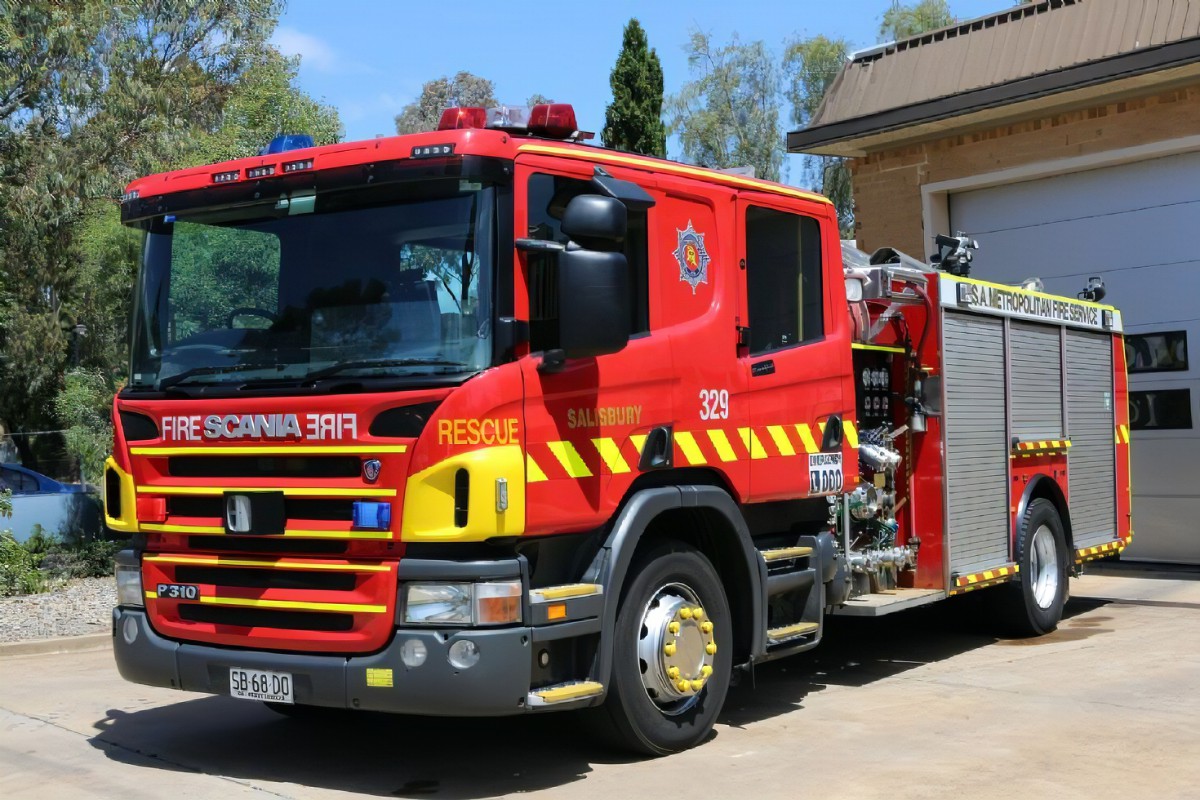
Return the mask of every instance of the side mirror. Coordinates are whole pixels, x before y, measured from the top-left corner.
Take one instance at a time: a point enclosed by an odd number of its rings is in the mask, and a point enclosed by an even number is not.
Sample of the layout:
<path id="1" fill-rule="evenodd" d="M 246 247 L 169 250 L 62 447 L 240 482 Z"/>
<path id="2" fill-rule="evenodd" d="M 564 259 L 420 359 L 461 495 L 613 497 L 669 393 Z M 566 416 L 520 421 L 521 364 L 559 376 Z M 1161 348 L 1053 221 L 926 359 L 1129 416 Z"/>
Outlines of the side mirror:
<path id="1" fill-rule="evenodd" d="M 590 250 L 612 251 L 622 249 L 627 229 L 627 210 L 625 205 L 617 199 L 591 194 L 575 196 L 568 204 L 562 218 L 561 229 L 572 241 Z"/>
<path id="2" fill-rule="evenodd" d="M 564 358 L 587 358 L 618 352 L 627 345 L 630 334 L 631 306 L 628 267 L 624 254 L 619 252 L 603 252 L 570 246 L 558 254 L 559 344 Z"/>

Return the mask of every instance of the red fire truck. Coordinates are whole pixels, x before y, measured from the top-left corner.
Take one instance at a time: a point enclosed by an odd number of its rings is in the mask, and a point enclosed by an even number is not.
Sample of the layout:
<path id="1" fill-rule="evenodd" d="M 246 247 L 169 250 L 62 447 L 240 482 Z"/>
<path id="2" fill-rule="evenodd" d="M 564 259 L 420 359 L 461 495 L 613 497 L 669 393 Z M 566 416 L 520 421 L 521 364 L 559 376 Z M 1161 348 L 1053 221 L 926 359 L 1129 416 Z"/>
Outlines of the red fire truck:
<path id="1" fill-rule="evenodd" d="M 105 477 L 106 523 L 134 540 L 118 559 L 114 643 L 120 674 L 135 682 L 259 701 L 287 714 L 326 706 L 425 715 L 509 715 L 581 708 L 635 750 L 659 755 L 696 745 L 710 731 L 732 681 L 758 664 L 816 647 L 831 615 L 884 615 L 988 586 L 997 613 L 1025 635 L 1053 630 L 1062 612 L 1069 577 L 1085 560 L 1119 551 L 1131 539 L 1127 399 L 1121 314 L 1111 306 L 964 278 L 884 250 L 859 264 L 844 261 L 834 209 L 826 199 L 792 187 L 582 144 L 570 105 L 517 110 L 450 109 L 435 132 L 318 147 L 284 138 L 256 157 L 146 177 L 128 186 L 121 217 L 146 237 L 132 320 L 130 381 L 114 402 L 115 444 Z"/>

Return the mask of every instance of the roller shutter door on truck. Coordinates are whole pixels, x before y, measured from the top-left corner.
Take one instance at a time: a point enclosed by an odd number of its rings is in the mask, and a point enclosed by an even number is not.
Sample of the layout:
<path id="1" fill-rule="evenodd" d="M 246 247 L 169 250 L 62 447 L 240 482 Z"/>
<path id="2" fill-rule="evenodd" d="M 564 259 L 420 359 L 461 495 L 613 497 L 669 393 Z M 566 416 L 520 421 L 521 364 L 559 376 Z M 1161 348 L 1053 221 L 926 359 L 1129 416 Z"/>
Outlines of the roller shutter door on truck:
<path id="1" fill-rule="evenodd" d="M 1061 327 L 1013 321 L 1010 324 L 1011 393 L 1012 435 L 1024 442 L 1063 438 L 1061 334 Z"/>
<path id="2" fill-rule="evenodd" d="M 1069 499 L 1075 548 L 1082 548 L 1113 540 L 1116 532 L 1115 490 L 1115 459 L 1112 360 L 1112 338 L 1107 335 L 1067 329 L 1066 340 L 1068 430 L 1072 444 L 1068 457 Z"/>
<path id="3" fill-rule="evenodd" d="M 946 459 L 947 527 L 949 536 L 951 573 L 967 573 L 1000 565 L 1009 561 L 1008 468 L 1009 445 L 1006 440 L 1004 327 L 1003 319 L 946 311 L 943 323 Z"/>

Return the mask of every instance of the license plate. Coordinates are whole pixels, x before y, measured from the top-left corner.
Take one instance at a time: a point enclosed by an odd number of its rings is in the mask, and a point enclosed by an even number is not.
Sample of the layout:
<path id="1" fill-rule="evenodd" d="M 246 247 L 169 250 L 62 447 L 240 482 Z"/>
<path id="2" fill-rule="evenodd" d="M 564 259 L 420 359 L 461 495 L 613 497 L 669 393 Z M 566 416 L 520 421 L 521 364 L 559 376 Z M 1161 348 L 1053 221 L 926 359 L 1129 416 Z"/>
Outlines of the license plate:
<path id="1" fill-rule="evenodd" d="M 292 704 L 294 703 L 292 674 L 287 673 L 231 667 L 229 683 L 231 696 L 235 698 Z"/>

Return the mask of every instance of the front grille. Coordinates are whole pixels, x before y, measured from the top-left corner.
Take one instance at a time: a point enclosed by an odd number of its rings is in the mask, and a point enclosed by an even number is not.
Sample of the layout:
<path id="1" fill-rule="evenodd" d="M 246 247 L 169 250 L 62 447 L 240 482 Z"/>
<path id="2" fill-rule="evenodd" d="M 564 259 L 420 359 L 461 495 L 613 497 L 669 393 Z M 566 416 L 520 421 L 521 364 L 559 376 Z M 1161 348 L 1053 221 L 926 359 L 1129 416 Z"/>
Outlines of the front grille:
<path id="1" fill-rule="evenodd" d="M 360 476 L 362 467 L 359 457 L 347 456 L 261 457 L 257 456 L 173 456 L 168 459 L 168 474 L 177 477 L 210 478 L 278 478 L 356 478 Z"/>
<path id="2" fill-rule="evenodd" d="M 353 516 L 353 500 L 336 499 L 294 498 L 285 498 L 285 513 L 289 520 L 351 521 Z M 167 499 L 169 515 L 202 518 L 224 518 L 224 498 L 219 496 L 172 496 Z"/>
<path id="3" fill-rule="evenodd" d="M 300 612 L 260 609 L 226 608 L 187 604 L 180 604 L 178 611 L 179 618 L 187 621 L 246 627 L 260 627 L 290 630 L 341 632 L 350 631 L 353 626 L 353 616 L 349 614 L 322 612 Z"/>
<path id="4" fill-rule="evenodd" d="M 290 537 L 286 538 L 246 537 L 224 536 L 193 535 L 186 538 L 189 547 L 196 550 L 241 552 L 322 555 L 344 554 L 347 550 L 347 542 L 341 540 L 307 539 Z"/>
<path id="5" fill-rule="evenodd" d="M 180 565 L 175 567 L 175 577 L 178 582 L 190 584 L 207 584 L 243 588 L 289 589 L 312 590 L 353 591 L 358 578 L 352 573 L 297 571 L 251 568 L 230 568 Z"/>

